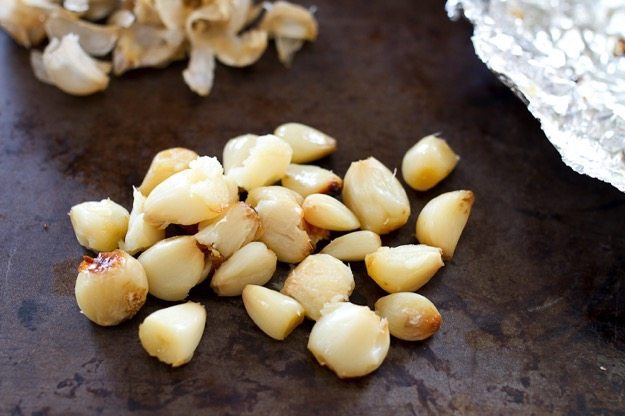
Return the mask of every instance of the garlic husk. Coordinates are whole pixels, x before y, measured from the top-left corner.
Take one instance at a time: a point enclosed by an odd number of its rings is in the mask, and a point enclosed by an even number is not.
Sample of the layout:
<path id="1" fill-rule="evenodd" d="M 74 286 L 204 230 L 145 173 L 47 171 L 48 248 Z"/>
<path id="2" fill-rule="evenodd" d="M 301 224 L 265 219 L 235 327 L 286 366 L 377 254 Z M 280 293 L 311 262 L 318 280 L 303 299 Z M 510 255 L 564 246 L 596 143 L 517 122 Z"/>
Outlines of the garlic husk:
<path id="1" fill-rule="evenodd" d="M 352 162 L 344 178 L 342 195 L 344 204 L 359 218 L 362 228 L 373 231 L 379 234 L 386 234 L 404 225 L 408 220 L 410 213 L 410 206 L 408 198 L 404 189 L 393 173 L 385 166 L 375 158 L 369 156 L 367 160 Z"/>
<path id="2" fill-rule="evenodd" d="M 243 289 L 242 298 L 246 311 L 255 324 L 266 334 L 272 338 L 278 340 L 283 340 L 304 320 L 305 316 L 303 307 L 294 299 L 281 293 L 259 285 L 255 285 L 249 284 Z"/>
<path id="3" fill-rule="evenodd" d="M 416 236 L 419 242 L 429 245 L 442 248 L 443 259 L 450 259 L 453 257 L 457 244 L 466 225 L 475 199 L 473 192 L 466 190 L 461 190 L 444 193 L 438 196 L 428 202 L 421 211 L 416 222 Z"/>
<path id="4" fill-rule="evenodd" d="M 365 259 L 366 255 L 374 252 L 381 247 L 381 239 L 379 235 L 371 231 L 365 230 L 352 232 L 336 238 L 333 240 L 320 251 L 322 253 L 331 255 L 342 261 L 361 261 Z"/>
<path id="5" fill-rule="evenodd" d="M 93 251 L 100 252 L 108 252 L 116 249 L 119 241 L 123 239 L 128 229 L 129 213 L 125 208 L 109 199 L 98 201 L 90 201 L 81 203 L 73 206 L 70 210 L 69 214 L 74 232 L 79 243 L 83 246 Z"/>
<path id="6" fill-rule="evenodd" d="M 118 32 L 118 28 L 113 26 L 108 26 L 90 23 L 79 19 L 73 14 L 59 10 L 52 13 L 46 21 L 45 25 L 46 33 L 50 39 L 55 38 L 62 39 L 66 34 L 75 33 L 79 38 L 79 43 L 82 49 L 90 55 L 95 56 L 102 56 L 107 54 L 112 51 L 117 40 Z"/>
<path id="7" fill-rule="evenodd" d="M 89 95 L 103 90 L 107 88 L 109 80 L 107 75 L 93 58 L 92 58 L 80 47 L 78 35 L 71 33 L 59 40 L 55 38 L 50 41 L 43 54 L 43 63 L 47 74 L 50 80 L 59 88 L 67 93 L 75 95 Z"/>
<path id="8" fill-rule="evenodd" d="M 387 321 L 377 315 L 366 306 L 360 306 L 345 302 L 326 304 L 322 311 L 322 315 L 312 328 L 308 343 L 308 348 L 322 366 L 326 366 L 336 373 L 339 378 L 350 378 L 364 376 L 376 370 L 382 363 L 386 357 L 390 344 L 390 336 Z"/>
<path id="9" fill-rule="evenodd" d="M 368 275 L 383 289 L 390 293 L 415 291 L 427 283 L 444 264 L 442 260 L 441 249 L 420 244 L 418 245 L 404 245 L 396 247 L 382 247 L 364 257 Z"/>
<path id="10" fill-rule="evenodd" d="M 388 295 L 381 298 L 375 303 L 375 311 L 381 316 L 387 319 L 391 336 L 408 341 L 416 341 L 423 340 L 428 338 L 438 331 L 442 323 L 441 315 L 433 303 L 424 296 L 414 293 L 401 292 Z"/>
<path id="11" fill-rule="evenodd" d="M 224 64 L 233 67 L 243 67 L 251 65 L 258 61 L 267 48 L 268 38 L 267 32 L 259 30 L 250 30 L 238 36 L 232 35 L 226 35 L 216 36 L 212 38 L 210 43 L 215 52 L 217 59 Z"/>
<path id="12" fill-rule="evenodd" d="M 274 37 L 283 37 L 313 41 L 316 39 L 318 30 L 317 23 L 312 13 L 307 9 L 301 6 L 284 1 L 277 1 L 267 6 L 269 7 L 259 26 L 262 30 L 266 30 Z"/>
<path id="13" fill-rule="evenodd" d="M 85 256 L 84 261 L 80 264 L 75 286 L 75 296 L 82 313 L 89 319 L 98 325 L 107 326 L 116 325 L 134 316 L 145 303 L 148 291 L 148 283 L 146 275 L 141 264 L 133 257 L 121 250 L 115 250 L 111 252 L 100 253 L 95 259 Z"/>
<path id="14" fill-rule="evenodd" d="M 292 163 L 304 163 L 316 160 L 324 157 L 336 151 L 336 140 L 328 135 L 316 129 L 301 123 L 286 123 L 279 126 L 275 129 L 274 134 L 284 140 L 293 149 L 292 159 Z"/>
<path id="15" fill-rule="evenodd" d="M 191 360 L 204 332 L 206 320 L 206 310 L 200 303 L 188 302 L 158 310 L 147 316 L 139 328 L 139 338 L 144 349 L 152 356 L 173 367 L 177 367 L 187 363 Z"/>
<path id="16" fill-rule="evenodd" d="M 133 255 L 150 247 L 159 241 L 165 238 L 165 230 L 159 228 L 147 223 L 144 218 L 144 208 L 145 198 L 139 190 L 133 187 L 133 206 L 129 217 L 128 228 L 125 238 L 119 243 L 120 248 Z"/>
<path id="17" fill-rule="evenodd" d="M 155 155 L 141 184 L 138 189 L 141 193 L 147 197 L 154 188 L 163 181 L 174 174 L 189 168 L 189 163 L 199 157 L 197 153 L 189 149 L 181 147 L 176 147 L 160 151 Z"/>
<path id="18" fill-rule="evenodd" d="M 16 42 L 25 47 L 29 48 L 37 45 L 45 39 L 46 35 L 44 27 L 45 20 L 51 11 L 58 7 L 56 4 L 44 0 L 34 4 L 30 4 L 23 0 L 3 0 L 2 7 L 0 7 L 0 25 Z"/>
<path id="19" fill-rule="evenodd" d="M 275 38 L 276 49 L 278 53 L 278 57 L 281 63 L 283 63 L 286 67 L 290 67 L 294 58 L 295 54 L 303 47 L 304 43 L 303 39 L 297 39 L 281 36 Z"/>
<path id="20" fill-rule="evenodd" d="M 304 197 L 314 193 L 337 194 L 342 188 L 343 182 L 341 178 L 331 171 L 317 166 L 296 164 L 291 163 L 288 167 L 286 172 L 281 181 L 281 185 L 298 193 Z"/>

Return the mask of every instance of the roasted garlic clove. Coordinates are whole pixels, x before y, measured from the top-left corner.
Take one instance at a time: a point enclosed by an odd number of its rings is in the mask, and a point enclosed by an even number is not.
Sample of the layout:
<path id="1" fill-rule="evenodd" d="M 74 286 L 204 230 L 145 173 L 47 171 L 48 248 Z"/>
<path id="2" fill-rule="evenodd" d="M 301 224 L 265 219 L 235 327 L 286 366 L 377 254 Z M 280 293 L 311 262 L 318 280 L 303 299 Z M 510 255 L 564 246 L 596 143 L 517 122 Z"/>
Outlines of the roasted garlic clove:
<path id="1" fill-rule="evenodd" d="M 138 190 L 147 197 L 155 187 L 163 181 L 174 174 L 189 168 L 189 163 L 199 157 L 197 153 L 189 149 L 178 147 L 163 150 L 157 153 L 152 160 L 148 170 Z"/>
<path id="2" fill-rule="evenodd" d="M 320 228 L 335 231 L 348 231 L 356 229 L 360 227 L 359 219 L 344 205 L 336 199 L 330 196 L 323 194 L 313 194 L 306 197 L 302 205 L 304 212 L 304 218 L 308 223 Z"/>
<path id="3" fill-rule="evenodd" d="M 379 235 L 371 231 L 365 230 L 348 233 L 335 239 L 322 249 L 320 253 L 328 254 L 342 261 L 363 261 L 367 255 L 374 252 L 381 247 L 381 240 Z"/>
<path id="4" fill-rule="evenodd" d="M 431 336 L 438 331 L 442 323 L 441 315 L 433 303 L 425 297 L 416 293 L 398 292 L 380 298 L 375 304 L 375 312 L 388 320 L 390 334 L 402 340 L 413 341 L 423 340 Z"/>
<path id="5" fill-rule="evenodd" d="M 434 135 L 430 135 L 423 138 L 408 150 L 404 156 L 402 162 L 402 175 L 407 184 L 416 190 L 423 191 L 429 190 L 450 174 L 457 164 L 459 160 L 458 156 L 451 148 L 446 141 Z"/>
<path id="6" fill-rule="evenodd" d="M 282 186 L 290 189 L 305 197 L 311 194 L 316 193 L 334 194 L 339 192 L 342 188 L 343 181 L 340 177 L 329 170 L 313 165 L 292 164 L 287 167 L 287 171 L 281 182 Z"/>
<path id="7" fill-rule="evenodd" d="M 262 286 L 249 284 L 243 289 L 242 298 L 246 311 L 255 324 L 266 334 L 272 338 L 278 340 L 283 340 L 304 320 L 305 316 L 303 307 L 294 299 L 281 293 Z"/>
<path id="8" fill-rule="evenodd" d="M 133 196 L 134 200 L 128 223 L 128 229 L 124 240 L 120 242 L 120 248 L 133 255 L 150 247 L 159 241 L 165 238 L 165 230 L 154 226 L 146 222 L 144 218 L 144 208 L 145 198 L 138 189 L 133 188 Z"/>
<path id="9" fill-rule="evenodd" d="M 292 156 L 292 163 L 304 163 L 316 160 L 324 157 L 336 151 L 336 140 L 324 133 L 309 126 L 299 123 L 287 123 L 276 127 L 274 134 L 287 142 L 293 151 Z"/>
<path id="10" fill-rule="evenodd" d="M 80 244 L 85 247 L 96 252 L 103 251 L 103 252 L 115 250 L 118 246 L 118 242 L 124 238 L 128 228 L 129 214 L 127 210 L 123 207 L 109 199 L 85 202 L 73 206 L 70 210 L 69 214 L 73 229 L 77 239 Z"/>

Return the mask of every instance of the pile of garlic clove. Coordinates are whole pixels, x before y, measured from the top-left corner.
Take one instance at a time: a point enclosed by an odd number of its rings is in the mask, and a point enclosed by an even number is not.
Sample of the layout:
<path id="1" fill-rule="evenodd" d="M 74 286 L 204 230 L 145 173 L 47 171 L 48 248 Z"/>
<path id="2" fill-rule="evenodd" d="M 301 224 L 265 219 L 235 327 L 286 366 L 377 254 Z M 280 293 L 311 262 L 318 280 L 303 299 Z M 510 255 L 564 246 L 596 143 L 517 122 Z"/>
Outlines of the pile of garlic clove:
<path id="1" fill-rule="evenodd" d="M 291 65 L 294 55 L 306 41 L 315 41 L 319 28 L 311 10 L 285 1 L 267 2 L 257 5 L 250 0 L 202 0 L 196 1 L 132 0 L 128 1 L 114 0 L 5 0 L 0 10 L 0 26 L 21 45 L 28 48 L 36 47 L 48 39 L 48 43 L 43 51 L 32 49 L 31 64 L 36 77 L 42 82 L 53 85 L 69 94 L 80 96 L 94 94 L 107 88 L 111 72 L 117 76 L 136 68 L 165 66 L 172 62 L 189 58 L 188 66 L 183 72 L 183 79 L 191 90 L 202 96 L 208 95 L 213 85 L 216 60 L 230 67 L 242 67 L 251 65 L 258 61 L 267 48 L 269 39 L 274 39 L 279 60 L 287 67 Z"/>
<path id="2" fill-rule="evenodd" d="M 444 193 L 426 203 L 415 224 L 418 243 L 391 247 L 382 246 L 381 236 L 407 224 L 411 209 L 407 194 L 393 172 L 373 157 L 353 162 L 342 179 L 332 171 L 306 164 L 335 152 L 337 140 L 303 123 L 286 123 L 267 135 L 246 134 L 227 141 L 221 163 L 216 157 L 200 156 L 190 149 L 172 148 L 156 154 L 141 185 L 133 190 L 134 201 L 131 212 L 110 200 L 84 202 L 72 207 L 69 214 L 78 242 L 89 250 L 102 251 L 95 259 L 86 256 L 80 267 L 75 289 L 77 303 L 87 319 L 107 327 L 132 318 L 145 302 L 148 294 L 165 301 L 185 302 L 191 289 L 207 279 L 217 296 L 240 296 L 250 319 L 269 337 L 282 341 L 306 318 L 315 321 L 307 346 L 319 363 L 333 370 L 339 378 L 361 377 L 376 370 L 387 356 L 391 335 L 403 340 L 416 341 L 430 337 L 441 327 L 442 317 L 432 302 L 415 292 L 427 283 L 453 254 L 469 217 L 474 198 L 472 191 L 462 190 Z M 189 362 L 201 339 L 206 320 L 206 310 L 200 303 L 186 302 L 154 312 L 139 327 L 139 340 L 148 353 L 175 367 Z M 407 152 L 402 165 L 405 181 L 417 189 L 429 189 L 450 173 L 459 159 L 444 140 L 428 135 Z M 353 273 L 347 262 L 364 261 L 367 273 L 389 295 L 376 300 L 374 310 L 348 301 L 356 287 Z M 265 287 L 275 275 L 278 262 L 295 264 L 279 291 Z M 176 225 L 192 232 L 165 238 L 165 227 Z M 320 252 L 316 247 L 321 240 L 328 240 L 339 232 Z"/>

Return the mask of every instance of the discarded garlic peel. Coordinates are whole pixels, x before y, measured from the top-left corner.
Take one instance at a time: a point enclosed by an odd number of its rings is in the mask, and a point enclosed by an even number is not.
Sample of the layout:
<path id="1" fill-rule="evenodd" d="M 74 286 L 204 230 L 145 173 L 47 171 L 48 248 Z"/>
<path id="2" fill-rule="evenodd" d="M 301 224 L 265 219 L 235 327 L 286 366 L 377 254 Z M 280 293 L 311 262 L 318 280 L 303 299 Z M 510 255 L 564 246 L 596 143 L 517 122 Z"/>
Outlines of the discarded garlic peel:
<path id="1" fill-rule="evenodd" d="M 160 299 L 170 301 L 182 300 L 186 298 L 190 289 L 196 285 L 202 280 L 205 269 L 205 256 L 192 236 L 177 236 L 160 241 L 142 253 L 138 258 L 139 262 L 143 265 L 149 282 L 149 293 Z"/>
<path id="2" fill-rule="evenodd" d="M 263 187 L 259 187 L 254 189 L 249 192 L 247 197 L 246 202 L 252 206 L 256 206 L 260 202 L 264 200 L 275 200 L 288 199 L 300 206 L 303 203 L 304 199 L 301 195 L 294 191 L 281 186 L 267 186 Z"/>
<path id="3" fill-rule="evenodd" d="M 118 27 L 99 25 L 80 20 L 75 15 L 60 10 L 51 14 L 44 25 L 49 38 L 61 38 L 71 33 L 78 35 L 80 45 L 84 51 L 93 56 L 102 56 L 107 54 L 112 51 L 117 40 Z"/>
<path id="4" fill-rule="evenodd" d="M 298 193 L 304 197 L 314 193 L 322 193 L 333 194 L 337 193 L 341 190 L 343 181 L 340 177 L 329 170 L 319 167 L 311 165 L 290 164 L 285 175 L 281 181 L 281 185 Z"/>
<path id="5" fill-rule="evenodd" d="M 321 253 L 328 254 L 342 261 L 360 261 L 364 260 L 366 255 L 374 252 L 381 247 L 381 240 L 379 235 L 371 231 L 365 230 L 348 233 L 333 240 L 321 250 Z"/>
<path id="6" fill-rule="evenodd" d="M 213 49 L 208 45 L 192 45 L 188 67 L 183 72 L 183 77 L 185 82 L 191 90 L 201 96 L 207 96 L 210 92 L 212 88 L 214 80 L 215 62 L 215 54 Z"/>
<path id="7" fill-rule="evenodd" d="M 108 25 L 116 26 L 122 28 L 129 28 L 136 20 L 136 16 L 129 10 L 125 9 L 121 9 L 114 12 L 107 20 Z"/>
<path id="8" fill-rule="evenodd" d="M 25 47 L 29 47 L 36 46 L 45 39 L 46 35 L 43 24 L 50 12 L 50 9 L 57 6 L 50 3 L 48 7 L 38 7 L 38 5 L 33 5 L 27 4 L 22 0 L 4 0 L 0 12 L 0 25 L 16 42 Z M 42 6 L 47 2 L 41 2 Z"/>
<path id="9" fill-rule="evenodd" d="M 256 204 L 255 208 L 260 218 L 263 233 L 260 239 L 263 242 L 277 255 L 279 261 L 289 263 L 298 263 L 311 253 L 314 247 L 306 230 L 306 225 L 303 218 L 303 210 L 299 204 L 289 196 L 285 196 L 274 199 L 262 199 Z"/>
<path id="10" fill-rule="evenodd" d="M 101 253 L 95 258 L 85 257 L 79 267 L 79 271 L 75 285 L 75 295 L 78 305 L 85 316 L 96 324 L 104 326 L 113 326 L 134 316 L 145 303 L 148 291 L 148 282 L 142 265 L 133 257 L 121 250 Z"/>
<path id="11" fill-rule="evenodd" d="M 316 39 L 318 30 L 317 23 L 310 10 L 298 5 L 292 4 L 285 1 L 278 1 L 268 6 L 269 7 L 260 24 L 260 28 L 267 31 L 274 37 L 285 37 L 293 39 L 300 39 L 312 41 Z"/>
<path id="12" fill-rule="evenodd" d="M 192 150 L 180 147 L 163 150 L 157 153 L 152 160 L 147 172 L 138 190 L 147 197 L 153 189 L 164 180 L 176 173 L 188 168 L 191 161 L 196 159 L 200 156 Z"/>
<path id="13" fill-rule="evenodd" d="M 468 220 L 474 200 L 474 196 L 473 192 L 466 190 L 447 192 L 436 197 L 427 203 L 422 210 L 419 215 L 416 222 L 416 236 L 419 242 L 441 248 L 444 259 L 451 259 L 455 251 L 458 242 Z"/>
<path id="14" fill-rule="evenodd" d="M 284 175 L 291 160 L 292 151 L 288 144 L 281 139 L 273 135 L 265 135 L 255 138 L 255 142 L 249 149 L 249 154 L 242 161 L 239 165 L 232 166 L 227 173 L 228 177 L 232 178 L 239 186 L 249 191 L 258 187 L 269 185 L 281 179 Z"/>
<path id="15" fill-rule="evenodd" d="M 212 38 L 210 43 L 214 50 L 218 60 L 224 64 L 233 67 L 243 67 L 251 65 L 260 59 L 267 46 L 267 31 L 251 30 L 239 36 L 231 35 L 223 35 Z"/>
<path id="16" fill-rule="evenodd" d="M 159 14 L 155 7 L 154 0 L 135 0 L 132 11 L 133 14 L 136 18 L 137 23 L 144 25 L 148 25 L 157 27 L 164 26 Z"/>
<path id="17" fill-rule="evenodd" d="M 390 293 L 409 291 L 414 291 L 425 285 L 444 264 L 441 255 L 441 249 L 421 244 L 419 245 L 404 245 L 396 247 L 382 247 L 365 257 L 365 263 L 368 275 L 383 289 Z"/>
<path id="18" fill-rule="evenodd" d="M 402 160 L 402 175 L 407 184 L 416 190 L 423 191 L 429 190 L 450 174 L 457 164 L 459 160 L 458 156 L 450 147 L 445 140 L 439 138 L 434 135 L 430 135 L 423 138 L 407 151 Z"/>
<path id="19" fill-rule="evenodd" d="M 379 234 L 386 234 L 404 225 L 408 220 L 410 213 L 410 205 L 405 191 L 393 173 L 375 158 L 369 157 L 368 159 L 355 162 L 352 162 L 344 178 L 342 195 L 344 204 L 355 214 L 360 221 L 362 228 L 373 231 Z"/>
<path id="20" fill-rule="evenodd" d="M 118 246 L 118 242 L 123 239 L 127 231 L 129 218 L 129 214 L 126 209 L 109 199 L 105 199 L 98 202 L 94 201 L 84 202 L 73 206 L 70 210 L 69 214 L 75 235 L 79 243 L 83 246 L 93 251 L 100 252 L 114 251 Z"/>
<path id="21" fill-rule="evenodd" d="M 285 37 L 280 36 L 275 38 L 275 42 L 279 60 L 287 67 L 290 67 L 294 58 L 295 53 L 299 51 L 303 47 L 304 41 L 300 39 L 296 39 Z"/>
<path id="22" fill-rule="evenodd" d="M 55 38 L 50 41 L 43 54 L 43 63 L 47 74 L 50 80 L 59 88 L 65 92 L 75 95 L 89 95 L 105 89 L 108 85 L 109 78 L 106 74 L 98 65 L 96 61 L 92 58 L 80 47 L 77 35 L 70 33 L 59 40 Z"/>
<path id="23" fill-rule="evenodd" d="M 194 235 L 196 239 L 201 244 L 216 250 L 226 259 L 243 246 L 260 237 L 261 233 L 261 222 L 259 216 L 253 208 L 244 202 L 238 202 L 230 207 L 226 212 L 219 217 L 209 222 L 199 224 L 200 231 Z"/>
<path id="24" fill-rule="evenodd" d="M 424 296 L 414 293 L 399 292 L 380 298 L 375 304 L 375 311 L 381 316 L 387 319 L 391 336 L 408 341 L 418 341 L 428 338 L 438 331 L 442 323 L 441 315 L 433 303 Z"/>
<path id="25" fill-rule="evenodd" d="M 231 190 L 225 179 L 221 165 L 216 158 L 204 156 L 189 162 L 189 168 L 172 175 L 156 186 L 147 197 L 144 206 L 145 220 L 149 223 L 164 228 L 169 224 L 191 225 L 217 217 L 227 208 L 231 198 Z"/>
<path id="26" fill-rule="evenodd" d="M 93 21 L 97 21 L 101 20 L 105 18 L 112 13 L 114 9 L 118 7 L 118 0 L 88 0 L 88 8 L 82 16 L 86 19 Z"/>
<path id="27" fill-rule="evenodd" d="M 188 302 L 159 310 L 147 316 L 139 328 L 139 338 L 144 349 L 152 356 L 173 367 L 177 367 L 187 363 L 191 360 L 204 332 L 206 320 L 206 310 L 200 303 Z"/>
<path id="28" fill-rule="evenodd" d="M 353 275 L 350 268 L 332 256 L 325 254 L 317 254 L 309 256 L 294 268 L 285 281 L 281 292 L 296 299 L 304 308 L 307 317 L 316 321 L 321 315 L 321 310 L 327 302 L 347 301 L 355 286 Z"/>
<path id="29" fill-rule="evenodd" d="M 43 60 L 43 53 L 36 50 L 31 50 L 30 60 L 32 69 L 35 76 L 38 80 L 47 84 L 54 85 L 53 81 L 50 78 L 45 67 Z"/>
<path id="30" fill-rule="evenodd" d="M 356 229 L 360 227 L 360 223 L 356 217 L 348 208 L 335 198 L 324 194 L 313 194 L 306 197 L 302 205 L 304 213 L 304 219 L 309 223 L 320 228 L 335 231 L 348 231 Z"/>
<path id="31" fill-rule="evenodd" d="M 133 198 L 134 198 L 132 210 L 129 217 L 128 228 L 124 241 L 120 242 L 120 248 L 133 255 L 150 247 L 159 241 L 165 238 L 165 230 L 159 228 L 147 223 L 144 218 L 143 205 L 144 207 L 145 198 L 138 189 L 133 188 Z"/>
<path id="32" fill-rule="evenodd" d="M 296 300 L 279 292 L 257 285 L 249 284 L 243 289 L 242 298 L 245 309 L 252 320 L 263 332 L 272 338 L 278 340 L 284 340 L 297 326 L 301 324 L 305 317 L 304 309 Z"/>
<path id="33" fill-rule="evenodd" d="M 189 15 L 193 10 L 193 3 L 182 0 L 152 0 L 153 8 L 154 12 L 158 15 L 164 26 L 169 29 L 176 30 L 180 30 L 184 29 L 186 21 Z"/>
<path id="34" fill-rule="evenodd" d="M 308 348 L 322 366 L 326 366 L 336 373 L 339 378 L 350 378 L 364 376 L 376 370 L 382 363 L 386 357 L 390 344 L 390 336 L 387 321 L 377 315 L 366 306 L 359 306 L 346 302 L 340 302 L 326 305 L 323 309 L 322 315 L 312 328 L 308 343 Z"/>
<path id="35" fill-rule="evenodd" d="M 249 284 L 262 285 L 266 284 L 271 278 L 276 270 L 277 262 L 277 256 L 261 242 L 251 242 L 240 249 L 236 252 L 217 269 L 211 281 L 211 288 L 220 296 L 237 296 L 241 295 L 245 286 Z"/>
<path id="36" fill-rule="evenodd" d="M 292 163 L 304 163 L 316 160 L 324 157 L 332 153 L 336 150 L 336 140 L 322 132 L 309 126 L 299 123 L 286 123 L 276 128 L 274 134 L 287 142 L 293 151 L 292 158 Z"/>

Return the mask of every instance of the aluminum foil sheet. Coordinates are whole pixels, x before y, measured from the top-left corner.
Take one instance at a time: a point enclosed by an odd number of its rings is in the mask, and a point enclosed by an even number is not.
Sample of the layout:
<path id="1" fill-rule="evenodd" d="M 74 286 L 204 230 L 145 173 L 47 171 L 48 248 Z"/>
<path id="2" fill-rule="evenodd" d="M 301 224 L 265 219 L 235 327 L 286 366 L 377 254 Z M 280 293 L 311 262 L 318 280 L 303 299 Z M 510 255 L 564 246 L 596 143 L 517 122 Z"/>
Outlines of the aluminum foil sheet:
<path id="1" fill-rule="evenodd" d="M 473 44 L 479 58 L 525 101 L 531 113 L 539 120 L 546 135 L 560 153 L 564 162 L 577 171 L 608 182 L 625 193 L 625 0 L 448 0 L 446 6 L 448 14 L 453 20 L 465 15 L 474 25 Z"/>

